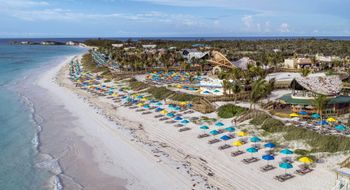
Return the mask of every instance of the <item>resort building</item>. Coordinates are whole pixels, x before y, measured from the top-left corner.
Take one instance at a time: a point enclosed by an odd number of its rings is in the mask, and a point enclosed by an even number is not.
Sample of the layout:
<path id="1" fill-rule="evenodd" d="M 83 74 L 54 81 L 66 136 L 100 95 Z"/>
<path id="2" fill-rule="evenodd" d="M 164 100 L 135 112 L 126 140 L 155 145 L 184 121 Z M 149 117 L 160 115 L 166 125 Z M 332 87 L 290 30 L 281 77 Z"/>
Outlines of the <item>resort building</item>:
<path id="1" fill-rule="evenodd" d="M 78 46 L 81 44 L 79 42 L 73 41 L 70 41 L 66 42 L 66 45 L 71 46 Z"/>
<path id="2" fill-rule="evenodd" d="M 121 43 L 122 44 L 112 44 L 112 47 L 115 48 L 121 48 L 125 45 Z"/>
<path id="3" fill-rule="evenodd" d="M 158 46 L 156 45 L 143 45 L 141 46 L 145 49 L 154 49 Z"/>
<path id="4" fill-rule="evenodd" d="M 236 61 L 233 61 L 232 63 L 234 66 L 243 70 L 247 70 L 248 69 L 248 65 L 252 65 L 256 66 L 256 62 L 248 57 L 244 57 Z"/>
<path id="5" fill-rule="evenodd" d="M 306 111 L 311 114 L 316 112 L 313 101 L 319 95 L 325 95 L 328 99 L 327 104 L 325 108 L 324 113 L 332 115 L 338 115 L 348 113 L 350 108 L 350 97 L 340 95 L 341 90 L 342 86 L 342 82 L 338 76 L 323 76 L 325 77 L 317 76 L 312 77 L 299 77 L 294 79 L 291 83 L 290 88 L 292 89 L 292 93 L 284 96 L 280 98 L 281 103 L 290 106 L 291 111 L 297 113 L 301 111 Z"/>
<path id="6" fill-rule="evenodd" d="M 190 60 L 194 58 L 197 59 L 201 59 L 208 58 L 209 56 L 209 52 L 202 52 L 195 49 L 186 49 L 184 50 L 183 50 L 182 54 L 183 58 L 188 59 L 186 60 Z"/>
<path id="7" fill-rule="evenodd" d="M 285 59 L 283 64 L 282 64 L 284 68 L 293 69 L 297 69 L 308 68 L 312 67 L 313 63 L 311 59 L 309 58 L 294 58 L 290 59 Z"/>

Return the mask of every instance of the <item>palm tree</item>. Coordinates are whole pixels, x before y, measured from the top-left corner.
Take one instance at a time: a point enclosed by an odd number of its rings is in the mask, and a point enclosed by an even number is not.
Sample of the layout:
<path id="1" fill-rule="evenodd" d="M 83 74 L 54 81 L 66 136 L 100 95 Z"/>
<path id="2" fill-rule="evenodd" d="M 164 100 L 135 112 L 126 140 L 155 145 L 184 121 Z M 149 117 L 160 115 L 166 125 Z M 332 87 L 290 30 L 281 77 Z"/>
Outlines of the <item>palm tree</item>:
<path id="1" fill-rule="evenodd" d="M 250 109 L 252 109 L 253 104 L 257 103 L 259 100 L 260 99 L 264 97 L 270 93 L 268 86 L 268 84 L 265 79 L 259 78 L 258 80 L 254 81 L 252 85 L 252 89 L 250 93 Z"/>
<path id="2" fill-rule="evenodd" d="M 310 74 L 311 70 L 310 70 L 306 68 L 305 68 L 303 69 L 302 69 L 301 73 L 303 77 L 306 77 Z"/>
<path id="3" fill-rule="evenodd" d="M 227 91 L 229 87 L 229 81 L 225 79 L 223 81 L 223 94 L 226 95 L 227 95 Z"/>
<path id="4" fill-rule="evenodd" d="M 312 99 L 312 103 L 315 108 L 316 108 L 317 112 L 320 116 L 321 118 L 321 122 L 322 120 L 323 112 L 326 107 L 327 104 L 329 100 L 325 95 L 318 95 L 313 101 Z"/>
<path id="5" fill-rule="evenodd" d="M 234 103 L 236 103 L 237 99 L 238 92 L 239 93 L 240 93 L 242 89 L 242 85 L 240 84 L 239 80 L 235 80 L 232 86 L 231 87 L 232 92 L 236 94 L 235 95 Z"/>

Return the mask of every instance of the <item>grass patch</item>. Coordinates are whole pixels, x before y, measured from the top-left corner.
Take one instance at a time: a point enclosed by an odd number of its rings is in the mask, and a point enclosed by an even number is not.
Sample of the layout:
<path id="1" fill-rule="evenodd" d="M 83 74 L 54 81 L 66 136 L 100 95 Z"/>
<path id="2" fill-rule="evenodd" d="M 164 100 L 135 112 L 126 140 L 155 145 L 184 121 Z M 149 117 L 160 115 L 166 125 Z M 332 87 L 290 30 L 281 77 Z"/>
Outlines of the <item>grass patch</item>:
<path id="1" fill-rule="evenodd" d="M 252 119 L 250 122 L 250 124 L 256 125 L 260 125 L 264 123 L 263 122 L 267 119 L 271 117 L 270 116 L 264 113 L 265 114 L 260 114 Z"/>
<path id="2" fill-rule="evenodd" d="M 90 53 L 86 53 L 88 54 L 83 55 L 82 60 L 81 60 L 83 68 L 87 71 L 91 72 L 92 73 L 101 73 L 100 76 L 108 80 L 112 80 L 113 78 L 112 74 L 108 68 L 109 67 L 101 66 L 98 67 L 94 61 Z"/>
<path id="3" fill-rule="evenodd" d="M 153 98 L 159 99 L 157 100 L 162 100 L 168 97 L 173 94 L 174 94 L 170 99 L 177 101 L 191 101 L 196 97 L 193 95 L 182 93 L 176 92 L 169 90 L 165 87 L 152 87 L 147 91 L 155 97 Z"/>
<path id="4" fill-rule="evenodd" d="M 319 134 L 319 133 L 302 128 L 298 128 L 293 126 L 286 126 L 280 121 L 272 118 L 268 118 L 261 127 L 265 131 L 271 133 L 284 133 L 283 137 L 288 141 L 301 140 L 305 141 L 308 145 L 312 147 L 311 152 L 329 152 L 331 153 L 350 150 L 350 138 L 344 136 L 324 135 Z M 299 153 L 302 154 L 302 152 Z"/>
<path id="5" fill-rule="evenodd" d="M 129 87 L 133 90 L 137 90 L 135 91 L 142 90 L 148 88 L 148 85 L 142 82 L 138 81 L 137 80 L 133 78 L 133 80 L 132 78 L 129 82 Z"/>
<path id="6" fill-rule="evenodd" d="M 222 118 L 231 118 L 235 116 L 237 116 L 246 111 L 248 109 L 244 108 L 231 104 L 225 104 L 227 105 L 220 106 L 218 109 L 218 116 Z"/>

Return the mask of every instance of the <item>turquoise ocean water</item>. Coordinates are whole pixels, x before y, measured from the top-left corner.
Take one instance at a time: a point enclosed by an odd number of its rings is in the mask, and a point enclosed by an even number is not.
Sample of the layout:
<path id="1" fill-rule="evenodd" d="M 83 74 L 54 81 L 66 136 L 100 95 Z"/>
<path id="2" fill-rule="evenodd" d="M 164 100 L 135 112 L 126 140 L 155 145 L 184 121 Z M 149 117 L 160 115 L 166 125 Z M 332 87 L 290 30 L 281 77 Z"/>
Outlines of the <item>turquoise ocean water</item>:
<path id="1" fill-rule="evenodd" d="M 48 170 L 42 167 L 38 167 L 39 154 L 37 150 L 38 139 L 36 134 L 40 128 L 37 123 L 33 117 L 33 108 L 17 90 L 17 84 L 29 79 L 26 77 L 51 64 L 57 64 L 57 60 L 63 57 L 76 54 L 83 52 L 83 49 L 77 47 L 59 46 L 15 46 L 0 42 L 0 189 L 19 190 L 36 190 L 47 189 L 47 181 L 53 175 Z"/>

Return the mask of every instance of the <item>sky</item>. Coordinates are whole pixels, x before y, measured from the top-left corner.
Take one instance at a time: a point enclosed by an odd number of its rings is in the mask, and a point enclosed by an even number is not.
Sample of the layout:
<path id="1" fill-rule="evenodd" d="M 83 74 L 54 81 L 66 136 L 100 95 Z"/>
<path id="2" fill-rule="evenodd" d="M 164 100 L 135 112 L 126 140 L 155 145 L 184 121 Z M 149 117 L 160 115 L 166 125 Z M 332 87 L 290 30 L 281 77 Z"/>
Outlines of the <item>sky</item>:
<path id="1" fill-rule="evenodd" d="M 229 37 L 252 36 L 350 36 L 350 0 L 0 0 L 0 38 L 27 37 Z"/>

